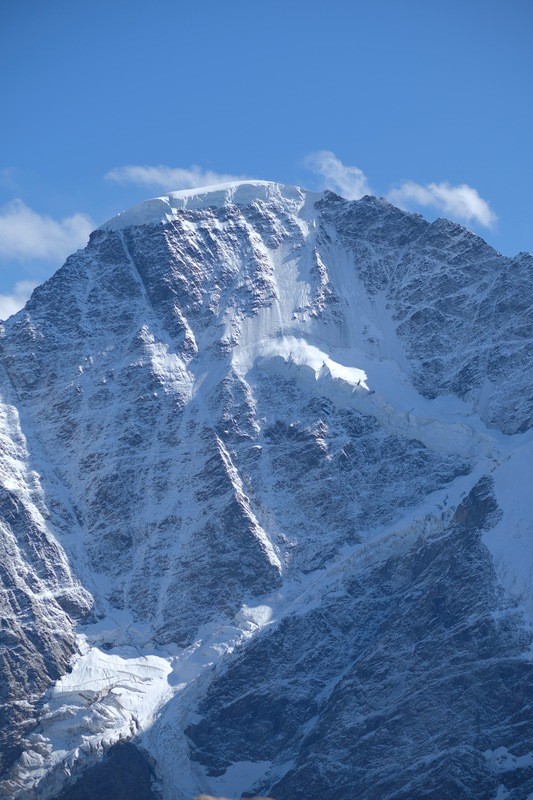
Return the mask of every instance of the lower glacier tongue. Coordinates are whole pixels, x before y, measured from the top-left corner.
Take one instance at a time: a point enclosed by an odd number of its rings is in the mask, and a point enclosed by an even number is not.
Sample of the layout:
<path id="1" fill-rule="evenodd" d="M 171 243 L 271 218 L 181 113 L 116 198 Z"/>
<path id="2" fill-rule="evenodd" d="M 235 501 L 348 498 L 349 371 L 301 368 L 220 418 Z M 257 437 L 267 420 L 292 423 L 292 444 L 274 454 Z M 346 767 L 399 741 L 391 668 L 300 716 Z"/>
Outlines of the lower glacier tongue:
<path id="1" fill-rule="evenodd" d="M 26 738 L 28 747 L 4 785 L 0 785 L 0 797 L 52 797 L 63 787 L 65 775 L 89 765 L 117 741 L 137 735 L 151 725 L 158 710 L 173 694 L 173 687 L 168 683 L 172 669 L 172 659 L 162 655 L 153 649 L 124 646 L 106 651 L 89 644 L 85 636 L 77 637 L 80 654 L 74 661 L 71 672 L 63 676 L 48 692 L 40 720 L 39 731 Z"/>
<path id="2" fill-rule="evenodd" d="M 82 770 L 94 763 L 115 743 L 134 737 L 150 751 L 150 731 L 165 705 L 186 689 L 190 690 L 203 675 L 212 671 L 226 655 L 272 620 L 272 608 L 264 605 L 253 607 L 244 605 L 236 616 L 234 627 L 205 625 L 200 632 L 204 637 L 190 647 L 183 649 L 174 644 L 164 648 L 149 643 L 145 645 L 122 644 L 116 647 L 110 646 L 110 637 L 136 639 L 125 623 L 117 628 L 116 620 L 108 618 L 87 627 L 87 634 L 78 635 L 79 655 L 73 660 L 71 672 L 61 677 L 47 693 L 38 730 L 26 738 L 26 749 L 6 780 L 0 784 L 0 797 L 48 800 L 61 791 L 70 775 L 74 779 Z M 106 640 L 106 650 L 90 641 L 100 637 Z M 188 711 L 190 701 L 184 705 Z"/>

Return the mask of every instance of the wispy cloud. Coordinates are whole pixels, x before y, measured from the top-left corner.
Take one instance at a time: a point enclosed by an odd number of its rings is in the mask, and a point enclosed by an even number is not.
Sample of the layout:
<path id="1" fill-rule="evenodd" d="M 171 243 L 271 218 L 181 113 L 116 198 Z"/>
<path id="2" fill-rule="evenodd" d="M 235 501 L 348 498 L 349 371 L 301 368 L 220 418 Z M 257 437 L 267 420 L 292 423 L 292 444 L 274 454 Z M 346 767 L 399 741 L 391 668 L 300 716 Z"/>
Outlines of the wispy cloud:
<path id="1" fill-rule="evenodd" d="M 344 165 L 331 151 L 318 151 L 307 156 L 305 160 L 305 166 L 311 171 L 321 176 L 323 180 L 324 188 L 329 188 L 336 191 L 345 198 L 351 200 L 358 199 L 365 195 L 372 193 L 367 178 L 361 169 L 355 166 Z"/>
<path id="2" fill-rule="evenodd" d="M 15 192 L 17 184 L 15 178 L 17 171 L 15 167 L 4 167 L 0 169 L 0 186 L 1 186 L 11 191 Z"/>
<path id="3" fill-rule="evenodd" d="M 399 186 L 390 190 L 387 196 L 391 202 L 401 207 L 408 208 L 414 206 L 425 207 L 429 206 L 434 208 L 455 220 L 460 220 L 468 223 L 475 222 L 486 228 L 491 228 L 495 225 L 497 218 L 489 203 L 480 196 L 477 190 L 465 184 L 453 186 L 446 182 L 438 183 L 430 183 L 424 186 L 412 181 L 406 181 Z"/>
<path id="4" fill-rule="evenodd" d="M 157 188 L 166 191 L 195 188 L 241 180 L 246 177 L 206 170 L 194 165 L 187 168 L 175 167 L 164 165 L 151 166 L 147 165 L 127 165 L 129 166 L 116 167 L 107 172 L 104 177 L 108 180 L 124 185 L 134 185 Z"/>
<path id="5" fill-rule="evenodd" d="M 38 284 L 32 281 L 24 280 L 16 283 L 13 288 L 12 293 L 7 295 L 0 293 L 0 319 L 4 320 L 21 309 L 25 304 L 29 298 L 33 290 Z"/>
<path id="6" fill-rule="evenodd" d="M 52 260 L 63 261 L 68 254 L 86 244 L 89 234 L 96 226 L 87 214 L 78 213 L 60 220 L 56 220 L 49 216 L 40 214 L 29 207 L 20 199 L 16 199 L 0 208 L 0 258 L 7 258 L 21 261 L 38 260 Z"/>
<path id="7" fill-rule="evenodd" d="M 445 182 L 422 185 L 412 181 L 406 181 L 390 189 L 385 195 L 394 204 L 406 209 L 431 207 L 453 220 L 469 223 L 476 223 L 487 228 L 493 228 L 498 218 L 487 201 L 480 196 L 476 189 L 466 184 L 455 185 Z M 320 151 L 310 154 L 305 160 L 305 165 L 309 170 L 322 177 L 324 188 L 331 188 L 347 199 L 353 200 L 372 193 L 367 177 L 360 168 L 343 164 L 331 151 Z"/>

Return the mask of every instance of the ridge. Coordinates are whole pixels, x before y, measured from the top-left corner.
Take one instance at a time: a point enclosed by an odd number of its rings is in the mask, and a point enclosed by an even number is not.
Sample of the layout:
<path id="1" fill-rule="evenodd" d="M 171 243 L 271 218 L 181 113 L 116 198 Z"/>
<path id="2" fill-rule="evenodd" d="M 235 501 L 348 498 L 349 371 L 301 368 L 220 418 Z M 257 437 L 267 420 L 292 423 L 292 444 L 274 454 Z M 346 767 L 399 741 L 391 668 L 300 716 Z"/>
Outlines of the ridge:
<path id="1" fill-rule="evenodd" d="M 302 208 L 308 200 L 314 202 L 323 196 L 323 193 L 310 192 L 300 187 L 262 180 L 244 180 L 191 189 L 179 190 L 142 202 L 120 213 L 102 225 L 98 230 L 115 230 L 138 225 L 165 223 L 174 220 L 177 211 L 185 209 L 192 210 L 211 208 L 220 208 L 231 205 L 246 206 L 258 201 L 272 202 L 294 212 Z"/>

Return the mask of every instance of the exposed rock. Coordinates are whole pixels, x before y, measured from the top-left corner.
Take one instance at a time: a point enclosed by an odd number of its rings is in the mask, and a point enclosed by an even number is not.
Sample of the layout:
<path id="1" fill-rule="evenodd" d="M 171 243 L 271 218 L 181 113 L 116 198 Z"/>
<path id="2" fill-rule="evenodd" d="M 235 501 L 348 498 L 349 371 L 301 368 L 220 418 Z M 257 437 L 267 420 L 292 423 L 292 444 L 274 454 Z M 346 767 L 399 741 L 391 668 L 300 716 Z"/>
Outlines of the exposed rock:
<path id="1" fill-rule="evenodd" d="M 533 790 L 532 678 L 531 513 L 528 480 L 532 455 L 533 257 L 504 258 L 462 227 L 440 220 L 431 224 L 373 197 L 350 203 L 328 191 L 320 196 L 262 181 L 158 198 L 115 218 L 97 231 L 0 331 L 0 446 L 1 703 L 2 799 L 153 798 L 152 782 L 165 800 L 188 800 L 200 792 L 238 797 L 266 793 L 279 800 L 409 800 L 417 798 L 524 800 Z"/>
<path id="2" fill-rule="evenodd" d="M 74 785 L 68 788 L 55 798 L 55 800 L 158 800 L 158 796 L 151 788 L 152 771 L 149 762 L 139 749 L 132 744 L 124 742 L 116 744 L 110 748 L 105 758 L 97 765 L 89 768 L 83 772 Z"/>

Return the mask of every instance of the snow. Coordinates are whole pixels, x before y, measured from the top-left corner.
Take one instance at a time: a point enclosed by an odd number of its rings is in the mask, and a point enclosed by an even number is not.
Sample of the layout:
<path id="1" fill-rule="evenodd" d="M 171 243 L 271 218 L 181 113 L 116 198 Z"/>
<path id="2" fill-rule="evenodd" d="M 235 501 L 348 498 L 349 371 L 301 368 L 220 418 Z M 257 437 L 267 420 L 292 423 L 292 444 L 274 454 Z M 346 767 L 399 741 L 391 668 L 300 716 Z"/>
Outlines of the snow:
<path id="1" fill-rule="evenodd" d="M 483 754 L 491 771 L 498 773 L 502 773 L 519 769 L 529 768 L 533 767 L 533 753 L 529 753 L 523 756 L 514 756 L 505 746 L 501 746 L 493 750 L 487 750 Z"/>
<path id="2" fill-rule="evenodd" d="M 417 440 L 436 453 L 461 456 L 473 463 L 472 471 L 422 499 L 414 508 L 400 508 L 393 524 L 368 525 L 357 544 L 343 545 L 326 566 L 306 574 L 285 573 L 287 559 L 274 542 L 271 510 L 287 515 L 276 486 L 264 490 L 268 508 L 252 503 L 238 457 L 217 433 L 211 437 L 228 479 L 228 489 L 246 508 L 267 560 L 283 578 L 282 587 L 255 599 L 251 590 L 230 624 L 222 615 L 200 627 L 190 648 L 153 645 L 155 623 L 136 621 L 134 610 L 112 608 L 113 581 L 84 560 L 81 532 L 69 551 L 85 584 L 93 590 L 103 615 L 97 622 L 79 626 L 79 651 L 70 671 L 48 691 L 39 728 L 28 737 L 27 749 L 8 781 L 5 797 L 32 798 L 40 781 L 40 800 L 53 797 L 65 778 L 98 758 L 110 744 L 133 735 L 159 764 L 166 797 L 175 797 L 173 787 L 179 786 L 182 799 L 206 791 L 237 796 L 281 770 L 269 761 L 238 761 L 220 777 L 210 777 L 190 759 L 185 732 L 214 676 L 225 670 L 228 659 L 252 638 L 292 614 L 305 614 L 339 589 L 339 578 L 412 548 L 415 543 L 446 528 L 456 506 L 484 474 L 492 475 L 503 519 L 484 535 L 502 585 L 533 626 L 533 532 L 530 495 L 533 446 L 531 435 L 506 436 L 482 422 L 495 386 L 487 378 L 472 404 L 450 394 L 427 399 L 413 386 L 411 368 L 385 292 L 368 293 L 346 249 L 333 241 L 326 253 L 318 251 L 315 203 L 320 195 L 266 181 L 246 181 L 177 192 L 149 200 L 112 219 L 100 229 L 118 231 L 147 318 L 135 334 L 141 344 L 133 359 L 126 350 L 119 366 L 143 368 L 147 363 L 160 391 L 195 408 L 172 432 L 187 441 L 192 412 L 208 429 L 212 424 L 213 390 L 237 375 L 250 388 L 257 376 L 283 377 L 292 386 L 377 420 L 385 433 Z M 145 284 L 126 245 L 123 228 L 174 221 L 181 211 L 205 211 L 201 222 L 219 235 L 220 252 L 234 271 L 233 298 L 256 288 L 256 275 L 250 267 L 258 264 L 267 289 L 253 310 L 215 298 L 211 329 L 180 319 L 200 354 L 190 363 L 173 349 L 176 345 L 151 307 Z M 141 511 L 144 539 L 134 554 L 130 582 L 143 580 L 144 554 L 159 546 L 168 576 L 154 585 L 162 597 L 172 590 L 170 564 L 181 559 L 188 523 L 206 513 L 202 505 L 185 493 L 179 522 L 166 539 L 158 523 L 175 513 L 175 497 L 181 489 L 178 476 L 156 506 L 149 500 Z M 277 248 L 268 247 L 249 221 L 239 218 L 239 236 L 249 235 L 239 261 L 231 248 L 236 232 L 224 239 L 224 226 L 212 209 L 267 203 L 269 220 L 290 217 L 292 237 Z M 9 433 L 6 452 L 17 442 L 19 452 L 8 452 L 2 482 L 37 508 L 38 476 L 27 472 L 28 455 L 15 404 L 0 405 L 0 431 Z M 498 772 L 529 765 L 531 756 L 515 757 L 503 747 L 486 753 L 491 769 Z M 99 422 L 120 410 L 120 386 L 104 376 L 102 381 L 111 397 Z M 195 450 L 204 444 L 192 437 L 187 470 L 197 476 L 204 465 Z M 164 459 L 172 464 L 179 444 L 164 445 L 154 465 L 154 483 Z M 212 354 L 219 334 L 232 348 L 227 360 Z M 90 387 L 92 356 L 78 369 L 82 388 Z M 193 243 L 198 231 L 193 215 L 179 220 Z M 194 260 L 202 291 L 212 277 Z M 321 296 L 332 291 L 331 314 Z M 158 624 L 165 613 L 162 601 L 155 611 Z M 327 523 L 323 532 L 324 549 L 330 544 Z M 146 532 L 153 523 L 155 545 Z M 261 453 L 261 445 L 255 444 L 249 452 Z M 65 555 L 64 572 L 71 569 Z M 101 349 L 114 346 L 105 340 Z"/>
<path id="3" fill-rule="evenodd" d="M 498 787 L 497 792 L 493 800 L 504 800 L 510 795 L 510 791 L 506 789 L 506 787 L 501 783 Z M 531 796 L 530 794 L 526 800 L 533 800 L 532 794 Z"/>
<path id="4" fill-rule="evenodd" d="M 430 496 L 414 510 L 403 514 L 396 524 L 367 531 L 363 544 L 345 548 L 333 565 L 318 575 L 312 574 L 294 583 L 286 579 L 283 590 L 256 607 L 243 605 L 235 620 L 243 635 L 253 635 L 267 625 L 275 625 L 288 613 L 309 611 L 336 580 L 339 572 L 379 561 L 385 554 L 405 551 L 430 528 L 433 532 L 450 521 L 445 512 L 440 520 L 435 509 L 453 509 L 481 476 L 493 473 L 498 500 L 506 510 L 501 524 L 484 538 L 494 556 L 500 579 L 510 595 L 519 598 L 533 623 L 533 601 L 531 593 L 533 554 L 524 559 L 520 555 L 527 543 L 527 477 L 531 470 L 530 452 L 509 457 L 516 442 L 485 425 L 479 417 L 486 410 L 492 386 L 488 378 L 480 390 L 475 407 L 453 395 L 443 395 L 431 400 L 422 396 L 413 386 L 409 363 L 384 291 L 369 296 L 345 249 L 333 243 L 328 264 L 321 263 L 343 306 L 346 324 L 325 324 L 315 320 L 310 280 L 317 221 L 312 205 L 320 196 L 265 181 L 247 181 L 173 193 L 140 205 L 108 222 L 103 228 L 119 229 L 129 225 L 172 221 L 180 209 L 197 210 L 266 202 L 293 215 L 305 242 L 305 255 L 291 244 L 271 252 L 257 238 L 255 243 L 274 288 L 274 302 L 241 320 L 232 309 L 225 310 L 225 338 L 232 341 L 236 328 L 240 333 L 231 351 L 232 367 L 247 381 L 255 371 L 282 376 L 341 405 L 375 417 L 388 432 L 419 440 L 427 447 L 445 455 L 458 454 L 477 463 L 471 474 L 457 479 L 453 485 Z M 214 794 L 239 795 L 269 771 L 269 762 L 237 762 L 206 788 L 203 776 L 196 774 L 184 752 L 169 767 L 191 795 L 207 789 Z M 162 729 L 171 728 L 179 741 L 178 721 L 192 709 L 201 682 L 194 691 L 187 681 L 204 673 L 193 668 L 186 679 L 181 666 L 181 678 L 173 677 L 183 694 L 170 701 L 162 713 Z M 220 365 L 201 358 L 195 368 L 194 398 L 204 395 L 223 378 Z M 160 761 L 167 758 L 154 732 L 147 732 L 143 740 Z M 203 664 L 221 665 L 225 644 L 206 649 L 212 655 Z M 224 458 L 239 490 L 244 491 L 229 452 L 220 441 Z M 273 563 L 280 563 L 265 533 L 264 542 Z M 177 372 L 171 362 L 163 370 L 170 377 Z M 193 658 L 204 653 L 203 644 Z M 516 531 L 510 544 L 509 529 Z"/>
<path id="5" fill-rule="evenodd" d="M 28 747 L 22 759 L 0 790 L 0 796 L 10 793 L 13 798 L 32 797 L 34 788 L 46 774 L 47 779 L 38 796 L 45 800 L 62 787 L 62 775 L 81 763 L 89 764 L 108 746 L 121 739 L 128 739 L 151 725 L 158 708 L 170 698 L 172 691 L 168 678 L 172 668 L 171 662 L 152 650 L 126 646 L 105 652 L 96 647 L 89 646 L 86 638 L 80 634 L 79 645 L 82 654 L 74 661 L 72 671 L 59 679 L 49 692 L 41 714 L 39 731 L 28 736 Z"/>
<path id="6" fill-rule="evenodd" d="M 499 448 L 505 446 L 505 437 L 489 431 L 468 406 L 458 399 L 450 396 L 429 400 L 421 396 L 407 381 L 397 364 L 382 360 L 375 360 L 355 351 L 341 350 L 334 354 L 336 358 L 359 362 L 361 367 L 348 366 L 333 359 L 331 355 L 304 340 L 288 336 L 264 342 L 257 347 L 256 367 L 262 371 L 285 376 L 314 390 L 336 403 L 373 416 L 389 431 L 422 441 L 426 446 L 444 454 L 455 453 L 468 457 L 483 453 L 492 462 Z"/>
<path id="7" fill-rule="evenodd" d="M 210 790 L 217 796 L 237 797 L 242 795 L 242 792 L 249 790 L 262 778 L 271 766 L 271 761 L 259 761 L 255 762 L 247 761 L 234 762 L 224 773 L 224 774 L 216 778 L 209 778 Z M 247 788 L 243 790 L 243 786 Z"/>
<path id="8" fill-rule="evenodd" d="M 317 199 L 322 195 L 315 193 L 307 193 L 297 187 L 283 185 L 273 182 L 257 180 L 231 182 L 194 189 L 180 190 L 161 197 L 151 199 L 122 212 L 101 226 L 100 230 L 118 230 L 135 225 L 146 225 L 172 221 L 180 209 L 196 210 L 210 208 L 218 208 L 228 205 L 248 205 L 258 201 L 275 202 L 293 211 L 303 207 L 307 194 L 312 199 Z"/>
<path id="9" fill-rule="evenodd" d="M 331 357 L 303 339 L 298 339 L 292 336 L 286 336 L 266 343 L 261 347 L 259 359 L 268 359 L 274 357 L 279 357 L 283 363 L 291 363 L 301 367 L 308 367 L 316 379 L 327 372 L 333 379 L 337 378 L 355 388 L 359 387 L 363 390 L 368 391 L 367 376 L 364 370 L 354 367 L 345 366 L 335 361 Z"/>
<path id="10" fill-rule="evenodd" d="M 236 615 L 236 622 L 240 623 L 244 629 L 253 630 L 259 627 L 263 627 L 268 624 L 269 624 L 272 619 L 273 613 L 272 607 L 267 605 L 259 605 L 254 607 L 250 607 L 244 604 L 242 608 Z"/>
<path id="11" fill-rule="evenodd" d="M 27 737 L 25 751 L 6 781 L 0 784 L 0 796 L 17 800 L 30 799 L 49 800 L 63 787 L 65 775 L 77 775 L 80 769 L 96 761 L 103 751 L 119 740 L 133 737 L 148 750 L 157 752 L 160 743 L 153 740 L 153 728 L 159 717 L 170 707 L 172 716 L 179 719 L 191 710 L 206 678 L 212 675 L 212 669 L 237 647 L 272 621 L 272 607 L 267 605 L 249 606 L 244 604 L 235 617 L 235 625 L 230 627 L 213 624 L 202 626 L 197 643 L 185 649 L 172 645 L 165 649 L 141 643 L 147 634 L 135 626 L 129 612 L 114 612 L 113 616 L 86 627 L 86 633 L 78 636 L 80 655 L 73 660 L 71 672 L 61 677 L 46 694 L 39 729 Z M 247 784 L 261 776 L 270 764 L 251 765 L 243 762 L 243 771 L 238 766 L 228 772 L 227 785 L 232 787 L 237 780 Z M 91 642 L 107 641 L 110 637 L 136 642 L 104 650 Z M 181 713 L 170 702 L 183 692 Z M 206 787 L 192 778 L 193 793 L 198 794 Z M 175 752 L 179 764 L 189 763 L 186 749 L 179 761 L 179 752 Z M 182 773 L 180 783 L 187 778 Z"/>
<path id="12" fill-rule="evenodd" d="M 492 474 L 494 481 L 496 498 L 502 511 L 502 517 L 495 527 L 484 534 L 484 540 L 493 557 L 496 571 L 508 597 L 514 601 L 533 631 L 533 521 L 531 513 L 531 477 L 533 473 L 533 441 L 530 434 L 512 437 L 515 448 Z"/>

